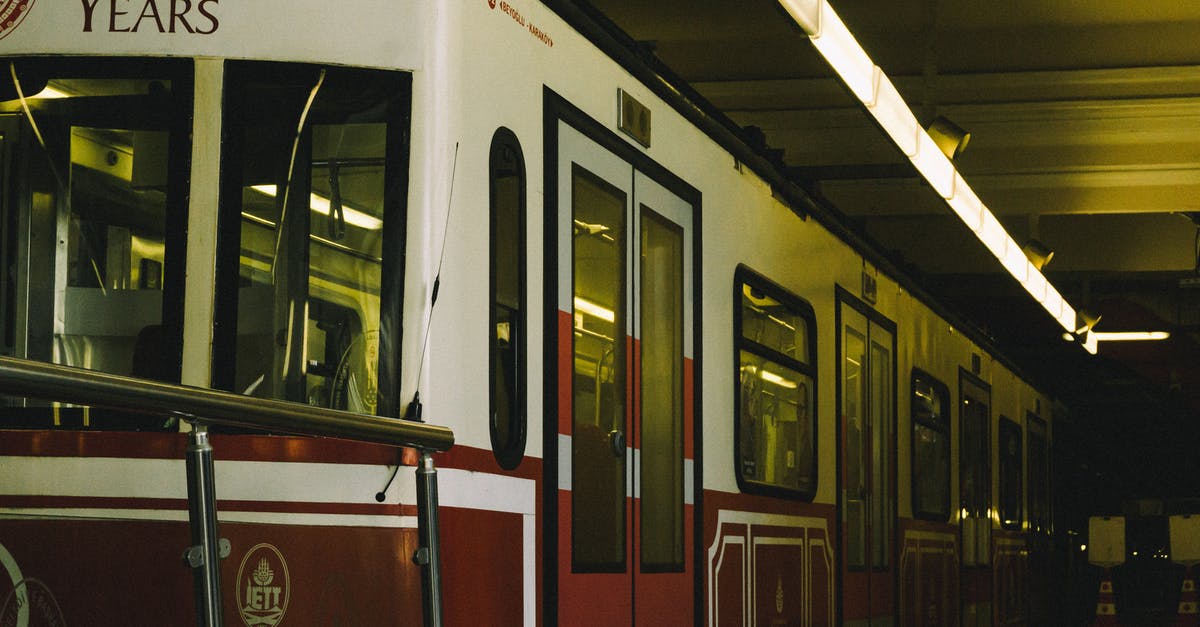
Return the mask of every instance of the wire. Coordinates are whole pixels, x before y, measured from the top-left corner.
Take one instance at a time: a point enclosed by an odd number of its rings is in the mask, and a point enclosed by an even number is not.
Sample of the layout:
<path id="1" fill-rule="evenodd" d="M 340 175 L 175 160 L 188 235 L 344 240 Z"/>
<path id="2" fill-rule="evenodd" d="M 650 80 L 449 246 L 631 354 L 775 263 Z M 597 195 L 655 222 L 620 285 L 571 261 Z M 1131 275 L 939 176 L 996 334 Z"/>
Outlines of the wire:
<path id="1" fill-rule="evenodd" d="M 457 158 L 460 143 L 456 142 L 454 152 L 444 229 L 438 266 L 432 290 L 430 307 L 424 332 L 421 355 L 419 361 L 415 384 L 419 394 L 420 383 L 426 356 L 433 312 L 437 299 L 440 283 L 440 275 L 444 263 L 452 206 L 452 201 L 456 174 Z M 414 402 L 418 402 L 418 396 L 414 394 Z"/>
<path id="2" fill-rule="evenodd" d="M 284 190 L 282 196 L 282 209 L 275 235 L 274 252 L 271 261 L 271 285 L 275 284 L 282 237 L 287 216 L 291 183 L 294 171 L 298 148 L 308 115 L 317 95 L 321 88 L 326 76 L 326 69 L 322 67 L 316 83 L 310 92 L 306 103 L 300 115 L 291 153 Z"/>

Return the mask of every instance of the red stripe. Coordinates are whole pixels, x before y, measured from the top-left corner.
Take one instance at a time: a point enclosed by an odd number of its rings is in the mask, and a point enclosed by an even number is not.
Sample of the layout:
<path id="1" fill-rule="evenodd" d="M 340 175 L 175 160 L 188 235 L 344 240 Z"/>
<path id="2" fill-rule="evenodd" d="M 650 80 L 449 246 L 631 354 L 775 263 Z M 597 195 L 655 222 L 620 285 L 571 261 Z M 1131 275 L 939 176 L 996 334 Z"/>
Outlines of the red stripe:
<path id="1" fill-rule="evenodd" d="M 240 500 L 217 500 L 217 511 L 352 515 L 417 516 L 416 504 L 387 504 L 259 501 Z M 86 509 L 187 510 L 187 499 L 116 497 L 37 496 L 0 496 L 0 507 L 19 508 Z"/>
<path id="2" fill-rule="evenodd" d="M 184 459 L 188 436 L 183 433 L 155 433 L 90 431 L 0 430 L 0 455 L 27 456 L 107 457 L 143 459 Z M 327 438 L 292 436 L 213 434 L 210 439 L 216 460 L 330 463 L 350 463 L 374 465 L 395 465 L 400 455 L 396 447 Z"/>
<path id="3" fill-rule="evenodd" d="M 447 451 L 433 455 L 435 463 L 438 468 L 452 468 L 477 472 L 482 472 L 524 479 L 537 480 L 541 478 L 542 466 L 542 459 L 528 456 L 524 457 L 516 469 L 511 470 L 505 470 L 498 465 L 491 450 L 471 447 L 460 445 L 456 445 Z"/>

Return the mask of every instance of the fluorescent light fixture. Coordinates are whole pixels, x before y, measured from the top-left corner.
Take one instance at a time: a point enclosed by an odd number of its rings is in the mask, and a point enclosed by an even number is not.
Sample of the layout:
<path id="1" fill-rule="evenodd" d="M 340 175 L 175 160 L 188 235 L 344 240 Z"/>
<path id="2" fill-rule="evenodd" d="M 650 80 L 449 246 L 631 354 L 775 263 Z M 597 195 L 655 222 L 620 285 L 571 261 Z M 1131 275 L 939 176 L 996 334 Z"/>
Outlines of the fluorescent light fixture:
<path id="1" fill-rule="evenodd" d="M 810 36 L 811 41 L 859 100 L 869 106 L 874 104 L 877 75 L 882 74 L 839 17 L 826 2 L 822 2 L 819 33 Z"/>
<path id="2" fill-rule="evenodd" d="M 1089 353 L 1094 355 L 1098 353 L 1098 340 L 1095 332 L 1088 331 L 1083 344 L 1084 349 Z"/>
<path id="3" fill-rule="evenodd" d="M 1091 332 L 1097 341 L 1150 341 L 1165 340 L 1169 338 L 1171 334 L 1165 331 L 1143 331 L 1139 332 Z"/>
<path id="4" fill-rule="evenodd" d="M 769 371 L 764 368 L 759 368 L 752 365 L 746 365 L 742 368 L 752 374 L 756 374 L 764 381 L 777 385 L 786 389 L 796 389 L 799 385 L 792 380 Z"/>
<path id="5" fill-rule="evenodd" d="M 611 323 L 615 321 L 615 315 L 614 311 L 586 299 L 576 296 L 574 299 L 574 306 L 576 310 Z"/>
<path id="6" fill-rule="evenodd" d="M 906 156 L 913 157 L 917 152 L 921 126 L 887 75 L 880 73 L 878 77 L 874 103 L 867 108 Z"/>
<path id="7" fill-rule="evenodd" d="M 343 202 L 342 209 L 344 218 L 347 223 L 368 230 L 380 230 L 383 224 L 381 220 L 373 216 L 347 206 Z M 310 207 L 312 211 L 328 216 L 331 210 L 331 204 L 329 199 L 313 192 L 310 196 Z M 254 185 L 250 188 L 269 197 L 277 197 L 277 185 Z"/>
<path id="8" fill-rule="evenodd" d="M 37 94 L 29 97 L 35 99 L 54 99 L 71 97 L 69 94 L 48 85 L 44 89 Z"/>
<path id="9" fill-rule="evenodd" d="M 821 8 L 826 4 L 825 0 L 780 0 L 785 9 L 810 37 L 819 36 L 821 29 Z"/>
<path id="10" fill-rule="evenodd" d="M 1002 263 L 1009 273 L 1016 278 L 1019 282 L 1023 284 L 1027 281 L 1030 270 L 1034 270 L 1031 264 L 1020 247 L 1013 239 L 1006 234 L 1005 253 L 1001 259 Z"/>
<path id="11" fill-rule="evenodd" d="M 870 58 L 826 0 L 779 0 L 783 7 L 810 38 L 814 46 L 922 176 L 1002 264 L 1067 332 L 1074 332 L 1075 310 L 1063 300 L 1060 294 L 1028 260 L 992 213 L 969 186 L 928 132 L 917 124 L 914 115 L 886 74 Z"/>
<path id="12" fill-rule="evenodd" d="M 759 371 L 759 375 L 763 380 L 787 389 L 793 389 L 797 388 L 797 383 L 791 380 L 763 369 Z"/>
<path id="13" fill-rule="evenodd" d="M 947 201 L 951 208 L 972 231 L 978 234 L 982 229 L 983 216 L 985 212 L 990 214 L 976 194 L 959 173 L 955 172 L 954 195 Z"/>

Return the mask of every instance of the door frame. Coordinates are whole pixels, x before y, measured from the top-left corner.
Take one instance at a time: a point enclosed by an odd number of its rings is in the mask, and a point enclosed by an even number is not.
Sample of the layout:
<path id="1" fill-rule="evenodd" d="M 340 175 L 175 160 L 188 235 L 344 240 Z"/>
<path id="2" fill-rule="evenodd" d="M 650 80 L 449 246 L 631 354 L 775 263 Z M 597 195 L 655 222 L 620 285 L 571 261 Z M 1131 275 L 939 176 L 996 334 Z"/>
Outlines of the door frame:
<path id="1" fill-rule="evenodd" d="M 899 549 L 897 540 L 899 503 L 897 496 L 898 480 L 898 423 L 899 410 L 897 403 L 899 397 L 898 382 L 898 345 L 897 324 L 883 315 L 870 304 L 856 296 L 840 284 L 835 284 L 835 415 L 836 449 L 834 474 L 836 483 L 835 510 L 836 546 L 839 557 L 836 561 L 837 584 L 836 601 L 837 624 L 845 624 L 845 533 L 843 529 L 843 480 L 842 473 L 844 432 L 842 422 L 843 376 L 842 367 L 844 355 L 842 306 L 846 305 L 865 317 L 869 324 L 877 325 L 892 336 L 890 384 L 892 414 L 891 431 L 885 444 L 889 453 L 890 470 L 889 487 L 891 498 L 890 512 L 891 522 L 891 544 L 887 569 L 892 575 L 892 595 L 891 604 L 893 621 L 898 620 L 899 602 L 899 580 L 898 563 Z M 867 573 L 877 572 L 873 566 L 868 566 Z M 867 560 L 871 559 L 868 551 Z"/>
<path id="2" fill-rule="evenodd" d="M 700 567 L 703 562 L 703 417 L 701 398 L 702 346 L 702 193 L 610 129 L 548 87 L 543 87 L 543 256 L 543 481 L 541 491 L 542 624 L 551 627 L 558 624 L 559 594 L 559 500 L 560 464 L 558 427 L 559 421 L 558 323 L 559 283 L 558 199 L 559 123 L 563 122 L 602 148 L 630 164 L 635 173 L 639 172 L 692 206 L 692 316 L 692 394 L 683 400 L 692 406 L 693 432 L 683 437 L 692 439 L 694 456 L 691 486 L 693 498 L 692 547 L 685 547 L 685 554 L 689 552 L 693 567 L 692 587 L 694 622 L 698 626 L 704 622 L 703 582 L 704 572 Z M 636 562 L 631 562 L 628 568 L 637 568 Z"/>

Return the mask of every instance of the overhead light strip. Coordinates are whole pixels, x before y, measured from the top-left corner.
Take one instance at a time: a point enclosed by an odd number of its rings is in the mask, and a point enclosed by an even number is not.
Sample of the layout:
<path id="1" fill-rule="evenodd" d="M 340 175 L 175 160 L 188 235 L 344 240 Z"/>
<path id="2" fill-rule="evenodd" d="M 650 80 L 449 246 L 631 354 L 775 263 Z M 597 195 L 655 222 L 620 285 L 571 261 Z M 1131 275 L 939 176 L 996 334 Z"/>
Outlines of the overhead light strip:
<path id="1" fill-rule="evenodd" d="M 1076 329 L 1076 311 L 1032 263 L 925 130 L 883 70 L 873 62 L 826 0 L 780 0 L 781 4 L 810 38 L 814 46 L 922 176 L 1001 264 L 1048 313 L 1068 332 Z M 1089 351 L 1095 353 L 1095 341 L 1083 343 Z"/>

